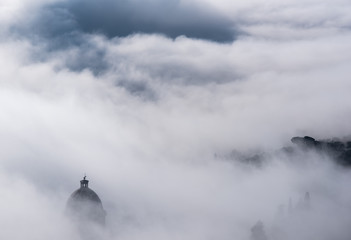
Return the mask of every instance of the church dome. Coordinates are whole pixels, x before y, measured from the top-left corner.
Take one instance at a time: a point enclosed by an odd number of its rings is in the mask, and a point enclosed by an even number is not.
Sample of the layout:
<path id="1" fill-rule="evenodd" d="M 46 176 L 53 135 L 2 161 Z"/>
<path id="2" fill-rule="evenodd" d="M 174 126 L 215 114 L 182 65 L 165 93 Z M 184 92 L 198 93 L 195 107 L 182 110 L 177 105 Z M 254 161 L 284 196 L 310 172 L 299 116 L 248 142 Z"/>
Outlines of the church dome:
<path id="1" fill-rule="evenodd" d="M 87 187 L 81 187 L 72 193 L 68 201 L 68 204 L 72 203 L 70 202 L 83 201 L 89 201 L 93 202 L 97 204 L 101 204 L 102 206 L 102 203 L 98 195 L 91 189 Z"/>
<path id="2" fill-rule="evenodd" d="M 84 177 L 80 182 L 80 188 L 73 192 L 67 201 L 66 210 L 69 216 L 70 216 L 77 220 L 86 222 L 87 221 L 103 224 L 105 223 L 105 216 L 106 214 L 103 207 L 101 200 L 97 194 L 91 189 L 88 186 L 89 181 Z"/>

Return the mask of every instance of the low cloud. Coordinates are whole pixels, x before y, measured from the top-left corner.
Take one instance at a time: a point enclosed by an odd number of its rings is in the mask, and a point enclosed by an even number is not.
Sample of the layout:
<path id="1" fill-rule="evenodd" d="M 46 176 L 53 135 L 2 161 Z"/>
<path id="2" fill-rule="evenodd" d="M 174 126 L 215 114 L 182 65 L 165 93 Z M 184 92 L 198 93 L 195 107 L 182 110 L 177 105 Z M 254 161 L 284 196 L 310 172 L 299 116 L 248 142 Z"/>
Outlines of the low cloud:
<path id="1" fill-rule="evenodd" d="M 250 228 L 261 219 L 267 236 L 273 240 L 278 228 L 289 239 L 347 239 L 351 196 L 348 191 L 349 169 L 334 165 L 328 156 L 299 152 L 292 158 L 274 151 L 289 145 L 291 137 L 308 135 L 321 139 L 350 135 L 350 88 L 351 34 L 345 23 L 349 16 L 340 9 L 349 6 L 345 1 L 338 7 L 326 0 L 321 5 L 308 0 L 308 8 L 300 1 L 283 5 L 274 0 L 263 6 L 255 1 L 230 3 L 226 1 L 210 2 L 215 10 L 189 2 L 173 2 L 105 1 L 99 4 L 95 1 L 45 2 L 27 0 L 28 11 L 10 1 L 5 4 L 15 14 L 1 15 L 0 64 L 0 133 L 0 180 L 4 202 L 0 221 L 6 226 L 0 239 L 80 239 L 80 233 L 62 214 L 70 194 L 76 189 L 83 174 L 87 173 L 91 188 L 98 193 L 107 212 L 107 226 L 100 239 L 250 239 Z M 279 222 L 275 216 L 280 205 L 288 206 L 290 198 L 294 209 L 307 191 L 311 196 L 311 210 L 297 213 Z M 270 153 L 260 167 L 241 163 L 237 157 L 229 160 L 221 157 L 234 151 Z M 232 32 L 232 22 L 243 34 L 235 35 L 235 42 L 215 38 Z M 299 12 L 311 17 L 311 21 L 296 18 Z M 120 32 L 114 32 L 114 22 L 121 25 Z M 156 22 L 169 16 L 168 20 L 156 27 Z M 88 19 L 89 14 L 97 17 L 96 23 Z M 332 11 L 327 14 L 320 14 L 329 7 Z M 205 34 L 201 31 L 208 24 Z"/>

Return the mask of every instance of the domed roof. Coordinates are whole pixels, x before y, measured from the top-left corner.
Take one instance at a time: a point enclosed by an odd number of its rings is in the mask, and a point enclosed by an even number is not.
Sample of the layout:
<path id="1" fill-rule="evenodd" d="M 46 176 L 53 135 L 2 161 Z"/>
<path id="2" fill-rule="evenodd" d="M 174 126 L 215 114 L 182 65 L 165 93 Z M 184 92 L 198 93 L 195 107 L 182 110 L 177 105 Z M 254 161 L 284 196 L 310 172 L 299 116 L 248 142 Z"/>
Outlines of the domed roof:
<path id="1" fill-rule="evenodd" d="M 88 220 L 92 220 L 104 224 L 105 220 L 105 216 L 106 214 L 103 208 L 102 203 L 99 197 L 93 190 L 88 187 L 88 181 L 85 176 L 80 182 L 81 184 L 80 188 L 73 192 L 69 198 L 67 202 L 66 210 L 69 215 L 80 219 L 85 221 Z"/>
<path id="2" fill-rule="evenodd" d="M 102 204 L 102 203 L 99 197 L 93 190 L 88 187 L 81 187 L 72 193 L 68 201 L 90 201 L 94 202 L 98 204 Z"/>
<path id="3" fill-rule="evenodd" d="M 88 186 L 89 181 L 87 179 L 86 181 L 86 176 L 79 182 L 81 183 L 81 187 L 72 193 L 68 201 L 68 203 L 72 201 L 89 201 L 94 202 L 98 204 L 102 204 L 100 199 L 96 193 L 91 189 Z"/>

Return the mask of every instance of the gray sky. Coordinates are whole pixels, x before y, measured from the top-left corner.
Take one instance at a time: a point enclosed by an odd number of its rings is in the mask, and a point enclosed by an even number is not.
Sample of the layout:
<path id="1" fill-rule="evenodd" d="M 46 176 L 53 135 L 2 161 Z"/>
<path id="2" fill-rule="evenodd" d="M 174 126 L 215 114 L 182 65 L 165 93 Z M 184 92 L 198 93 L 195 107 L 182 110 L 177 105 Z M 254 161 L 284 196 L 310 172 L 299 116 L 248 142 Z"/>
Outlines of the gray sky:
<path id="1" fill-rule="evenodd" d="M 259 219 L 263 220 L 268 236 L 274 235 L 276 208 L 288 202 L 291 197 L 295 205 L 307 190 L 311 193 L 314 209 L 299 225 L 294 216 L 286 230 L 286 239 L 348 239 L 351 197 L 347 184 L 350 179 L 349 171 L 335 167 L 325 157 L 301 153 L 295 155 L 293 163 L 274 151 L 290 144 L 290 137 L 309 135 L 318 139 L 351 136 L 350 64 L 351 60 L 350 2 L 339 0 L 249 1 L 210 0 L 202 1 L 121 0 L 83 1 L 3 0 L 0 4 L 0 133 L 0 176 L 2 205 L 0 220 L 4 230 L 0 234 L 0 239 L 79 239 L 77 231 L 62 214 L 67 198 L 79 185 L 79 181 L 86 171 L 92 188 L 99 194 L 108 213 L 108 228 L 101 239 L 202 239 L 249 239 L 250 229 Z M 215 154 L 225 155 L 234 150 L 243 152 L 262 151 L 272 153 L 262 168 L 241 165 L 233 161 L 215 158 Z"/>

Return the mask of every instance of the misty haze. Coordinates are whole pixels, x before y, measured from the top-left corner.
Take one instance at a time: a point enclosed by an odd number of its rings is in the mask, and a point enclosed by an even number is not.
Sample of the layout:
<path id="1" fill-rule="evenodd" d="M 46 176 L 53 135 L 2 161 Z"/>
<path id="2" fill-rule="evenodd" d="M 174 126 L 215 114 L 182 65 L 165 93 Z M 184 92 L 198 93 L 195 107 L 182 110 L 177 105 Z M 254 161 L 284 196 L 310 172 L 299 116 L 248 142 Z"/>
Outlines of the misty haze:
<path id="1" fill-rule="evenodd" d="M 0 174 L 1 194 L 0 239 L 23 240 L 288 240 L 351 240 L 351 123 L 351 2 L 347 0 L 235 0 L 10 0 L 0 0 Z"/>

